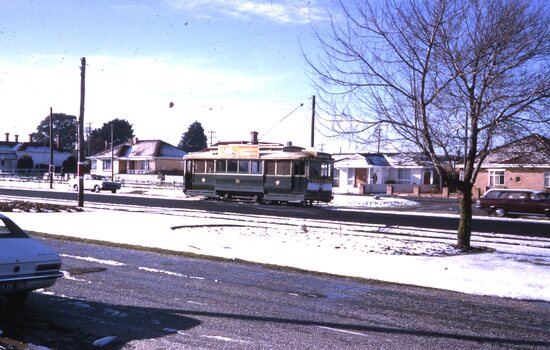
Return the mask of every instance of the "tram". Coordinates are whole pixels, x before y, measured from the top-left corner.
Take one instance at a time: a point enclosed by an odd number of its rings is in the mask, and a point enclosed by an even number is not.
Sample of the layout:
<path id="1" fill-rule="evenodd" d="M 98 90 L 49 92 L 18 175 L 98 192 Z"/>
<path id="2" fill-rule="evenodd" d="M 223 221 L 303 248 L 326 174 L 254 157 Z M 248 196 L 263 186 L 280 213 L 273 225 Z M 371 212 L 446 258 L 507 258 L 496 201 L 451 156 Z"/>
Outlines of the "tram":
<path id="1" fill-rule="evenodd" d="M 258 202 L 279 203 L 296 203 L 306 205 L 311 205 L 315 202 L 330 202 L 333 198 L 332 186 L 333 180 L 333 160 L 330 154 L 294 146 L 290 142 L 285 146 L 281 144 L 262 144 L 255 142 L 254 137 L 250 143 L 219 143 L 202 151 L 187 154 L 184 158 L 185 163 L 184 172 L 184 191 L 187 195 L 229 200 L 246 199 Z"/>

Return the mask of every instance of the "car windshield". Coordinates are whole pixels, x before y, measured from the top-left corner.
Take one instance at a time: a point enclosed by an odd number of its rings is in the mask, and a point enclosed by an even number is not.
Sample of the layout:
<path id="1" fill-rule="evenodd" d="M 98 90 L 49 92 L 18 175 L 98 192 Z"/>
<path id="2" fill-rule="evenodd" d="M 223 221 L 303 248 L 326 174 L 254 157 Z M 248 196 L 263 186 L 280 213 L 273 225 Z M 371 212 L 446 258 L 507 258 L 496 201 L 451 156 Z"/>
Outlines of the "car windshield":
<path id="1" fill-rule="evenodd" d="M 28 238 L 28 237 L 23 230 L 22 230 L 10 220 L 6 218 L 0 218 L 0 239 L 5 238 Z"/>

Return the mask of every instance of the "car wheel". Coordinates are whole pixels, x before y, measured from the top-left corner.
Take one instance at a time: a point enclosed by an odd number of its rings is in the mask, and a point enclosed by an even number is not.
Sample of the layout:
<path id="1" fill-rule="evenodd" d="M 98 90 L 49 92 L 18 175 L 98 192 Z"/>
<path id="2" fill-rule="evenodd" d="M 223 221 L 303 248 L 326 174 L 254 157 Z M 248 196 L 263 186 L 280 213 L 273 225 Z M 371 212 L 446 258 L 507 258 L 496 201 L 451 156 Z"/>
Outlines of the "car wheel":
<path id="1" fill-rule="evenodd" d="M 73 190 L 76 192 L 78 192 L 78 185 L 75 184 L 73 187 Z"/>
<path id="2" fill-rule="evenodd" d="M 101 189 L 100 188 L 98 185 L 95 185 L 93 189 L 93 192 L 99 193 Z"/>
<path id="3" fill-rule="evenodd" d="M 116 193 L 118 191 L 116 189 L 112 189 L 111 191 L 112 193 Z"/>
<path id="4" fill-rule="evenodd" d="M 29 293 L 27 292 L 21 292 L 19 293 L 18 293 L 7 295 L 5 297 L 7 301 L 11 304 L 20 304 L 24 302 L 27 298 Z"/>
<path id="5" fill-rule="evenodd" d="M 495 216 L 500 217 L 506 217 L 507 213 L 505 209 L 503 208 L 495 208 L 493 212 Z"/>

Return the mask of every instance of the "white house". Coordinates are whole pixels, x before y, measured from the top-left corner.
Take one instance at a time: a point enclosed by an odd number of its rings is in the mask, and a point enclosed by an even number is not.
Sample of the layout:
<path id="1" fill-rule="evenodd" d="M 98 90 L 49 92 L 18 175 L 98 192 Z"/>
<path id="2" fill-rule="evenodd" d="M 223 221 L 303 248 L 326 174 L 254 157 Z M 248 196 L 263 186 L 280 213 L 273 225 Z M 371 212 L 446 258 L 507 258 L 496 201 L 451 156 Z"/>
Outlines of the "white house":
<path id="1" fill-rule="evenodd" d="M 368 153 L 355 153 L 334 155 L 335 181 L 334 192 L 348 194 L 385 193 L 390 184 L 394 192 L 413 192 L 416 185 L 420 192 L 433 192 L 440 182 L 436 177 L 436 171 L 426 157 L 418 154 L 390 154 Z"/>
<path id="2" fill-rule="evenodd" d="M 115 175 L 120 179 L 137 181 L 155 177 L 162 174 L 177 175 L 182 179 L 183 169 L 183 158 L 186 152 L 170 144 L 161 140 L 141 140 L 135 139 L 128 143 L 116 146 L 113 150 L 106 150 L 89 157 L 92 174 L 111 176 L 111 174 Z"/>
<path id="3" fill-rule="evenodd" d="M 15 135 L 15 139 L 11 141 L 8 132 L 5 135 L 5 141 L 0 141 L 0 173 L 4 173 L 13 174 L 17 168 L 17 162 L 20 157 L 27 155 L 32 158 L 35 168 L 39 165 L 47 168 L 50 162 L 50 150 L 49 143 L 44 144 L 35 142 L 19 142 L 19 135 Z M 72 155 L 72 153 L 61 149 L 55 144 L 53 146 L 53 165 L 59 169 L 65 160 Z"/>

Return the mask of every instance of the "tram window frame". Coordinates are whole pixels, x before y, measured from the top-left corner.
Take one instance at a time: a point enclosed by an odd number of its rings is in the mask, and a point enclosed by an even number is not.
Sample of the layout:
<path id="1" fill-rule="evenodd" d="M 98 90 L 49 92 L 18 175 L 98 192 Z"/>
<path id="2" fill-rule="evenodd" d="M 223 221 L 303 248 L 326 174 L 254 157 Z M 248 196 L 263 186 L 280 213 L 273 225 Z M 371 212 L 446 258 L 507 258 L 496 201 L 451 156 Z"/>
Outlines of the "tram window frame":
<path id="1" fill-rule="evenodd" d="M 277 175 L 285 176 L 289 176 L 292 174 L 291 171 L 291 163 L 293 163 L 289 160 L 279 160 L 281 161 L 277 161 L 276 170 Z"/>
<path id="2" fill-rule="evenodd" d="M 238 163 L 238 170 L 239 174 L 249 174 L 250 172 L 250 161 L 248 160 L 239 160 Z"/>
<path id="3" fill-rule="evenodd" d="M 205 169 L 206 161 L 204 160 L 195 160 L 193 163 L 193 173 L 205 173 Z"/>
<path id="4" fill-rule="evenodd" d="M 330 177 L 331 175 L 331 164 L 326 162 L 321 162 L 321 177 Z"/>
<path id="5" fill-rule="evenodd" d="M 321 165 L 319 161 L 313 161 L 310 163 L 309 170 L 309 178 L 314 179 L 320 178 L 321 172 Z"/>
<path id="6" fill-rule="evenodd" d="M 234 159 L 228 159 L 227 162 L 227 173 L 238 173 L 238 160 Z"/>
<path id="7" fill-rule="evenodd" d="M 219 159 L 217 160 L 216 161 L 216 173 L 225 173 L 227 168 L 226 160 L 224 159 Z"/>
<path id="8" fill-rule="evenodd" d="M 206 160 L 206 173 L 214 173 L 215 171 L 215 164 L 214 160 Z"/>
<path id="9" fill-rule="evenodd" d="M 263 162 L 260 160 L 251 160 L 250 163 L 250 173 L 253 174 L 262 174 L 263 170 Z"/>
<path id="10" fill-rule="evenodd" d="M 272 160 L 269 160 L 265 161 L 265 171 L 266 175 L 277 175 L 276 170 L 277 166 L 276 165 L 276 161 Z"/>
<path id="11" fill-rule="evenodd" d="M 295 176 L 305 176 L 306 172 L 305 170 L 306 168 L 306 163 L 303 161 L 293 161 L 292 164 L 292 174 Z"/>

